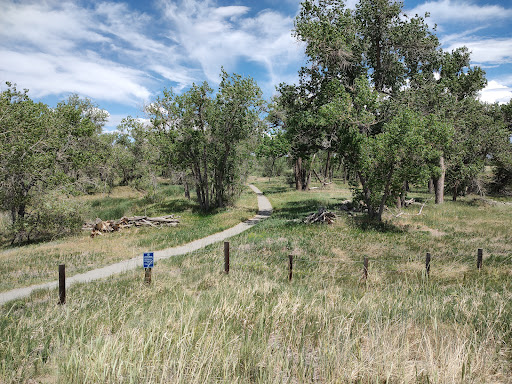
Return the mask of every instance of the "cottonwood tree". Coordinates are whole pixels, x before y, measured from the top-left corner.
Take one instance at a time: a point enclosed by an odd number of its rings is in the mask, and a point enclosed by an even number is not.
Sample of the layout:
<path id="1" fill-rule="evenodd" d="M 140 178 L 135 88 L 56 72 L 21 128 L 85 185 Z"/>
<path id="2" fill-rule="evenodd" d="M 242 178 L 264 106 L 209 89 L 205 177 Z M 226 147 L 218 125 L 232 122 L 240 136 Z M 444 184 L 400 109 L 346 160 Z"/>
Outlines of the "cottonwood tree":
<path id="1" fill-rule="evenodd" d="M 193 176 L 198 201 L 202 210 L 207 211 L 212 208 L 223 207 L 241 192 L 241 187 L 247 176 L 248 168 L 244 166 L 254 148 L 256 138 L 261 126 L 259 114 L 263 105 L 259 88 L 253 79 L 234 74 L 230 75 L 222 70 L 219 88 L 215 96 L 212 96 L 213 90 L 206 82 L 200 85 L 194 85 L 182 95 L 175 95 L 171 90 L 164 90 L 163 94 L 146 108 L 152 124 L 152 131 L 161 151 L 171 164 L 179 169 L 188 169 Z"/>
<path id="2" fill-rule="evenodd" d="M 309 189 L 311 178 L 313 162 L 316 152 L 320 149 L 323 135 L 321 131 L 322 127 L 318 119 L 317 111 L 304 87 L 282 84 L 279 88 L 280 95 L 277 107 L 281 109 L 286 117 L 283 121 L 284 133 L 284 138 L 290 143 L 290 155 L 293 162 L 295 185 L 296 189 L 304 191 Z"/>
<path id="3" fill-rule="evenodd" d="M 408 18 L 403 12 L 401 3 L 385 0 L 361 0 L 354 11 L 347 9 L 341 0 L 303 1 L 299 15 L 296 19 L 294 32 L 297 38 L 305 42 L 309 65 L 300 70 L 298 86 L 280 85 L 279 90 L 287 113 L 286 128 L 292 147 L 305 148 L 304 153 L 310 155 L 321 149 L 335 150 L 358 176 L 360 195 L 365 202 L 372 218 L 381 219 L 383 206 L 398 194 L 403 194 L 403 183 L 421 178 L 416 170 L 425 168 L 417 165 L 425 161 L 427 142 L 426 132 L 432 135 L 436 130 L 425 130 L 426 118 L 408 108 L 396 107 L 402 93 L 414 77 L 422 76 L 433 78 L 435 65 L 439 57 L 439 42 L 429 29 L 422 17 Z M 389 146 L 389 158 L 384 155 L 385 146 Z"/>
<path id="4" fill-rule="evenodd" d="M 151 190 L 155 187 L 154 183 L 157 173 L 164 174 L 167 169 L 158 166 L 163 164 L 168 165 L 160 152 L 153 142 L 151 135 L 149 135 L 144 123 L 140 119 L 128 116 L 122 119 L 115 133 L 110 134 L 112 141 L 112 156 L 113 168 L 120 180 L 120 185 L 130 185 L 138 189 Z"/>
<path id="5" fill-rule="evenodd" d="M 69 223 L 58 212 L 66 207 L 56 205 L 53 197 L 46 196 L 57 188 L 65 187 L 72 183 L 80 169 L 88 163 L 92 148 L 88 145 L 92 136 L 97 134 L 105 115 L 97 110 L 89 108 L 92 104 L 73 96 L 67 102 L 59 103 L 56 108 L 51 109 L 43 103 L 36 103 L 28 97 L 28 90 L 20 91 L 12 83 L 7 83 L 8 88 L 0 94 L 0 198 L 2 209 L 9 211 L 14 231 L 14 239 L 22 237 L 28 238 L 33 234 L 49 233 L 50 227 L 61 228 L 61 223 Z M 49 223 L 53 216 L 54 220 Z"/>
<path id="6" fill-rule="evenodd" d="M 87 98 L 82 98 L 77 95 L 71 95 L 64 101 L 58 103 L 56 107 L 52 109 L 51 137 L 55 138 L 55 163 L 53 169 L 55 177 L 59 177 L 58 184 L 62 186 L 66 185 L 82 192 L 96 189 L 109 183 L 110 174 L 106 171 L 105 166 L 111 156 L 111 145 L 101 138 L 102 129 L 108 118 L 108 113 L 98 108 L 94 102 Z"/>
<path id="7" fill-rule="evenodd" d="M 51 133 L 51 112 L 46 105 L 32 101 L 28 95 L 28 90 L 18 91 L 15 86 L 7 82 L 8 88 L 0 94 L 0 126 L 1 130 L 0 151 L 0 199 L 3 209 L 10 212 L 11 220 L 13 224 L 25 218 L 33 189 L 48 181 L 53 175 L 52 169 L 55 162 L 56 137 Z"/>
<path id="8" fill-rule="evenodd" d="M 503 135 L 506 140 L 502 140 L 499 149 L 499 153 L 494 156 L 493 159 L 495 166 L 494 178 L 492 187 L 494 192 L 505 193 L 510 194 L 510 188 L 512 185 L 512 99 L 509 103 L 501 106 L 496 106 L 494 112 L 495 120 L 503 121 Z"/>

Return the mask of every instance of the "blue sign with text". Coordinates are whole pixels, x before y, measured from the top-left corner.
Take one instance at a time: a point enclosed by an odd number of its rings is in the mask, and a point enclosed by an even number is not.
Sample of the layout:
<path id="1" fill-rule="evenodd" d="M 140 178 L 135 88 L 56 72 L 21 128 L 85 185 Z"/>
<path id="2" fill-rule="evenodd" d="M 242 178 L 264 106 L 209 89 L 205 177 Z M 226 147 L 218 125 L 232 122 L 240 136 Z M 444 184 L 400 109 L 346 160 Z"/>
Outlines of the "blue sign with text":
<path id="1" fill-rule="evenodd" d="M 143 253 L 143 267 L 146 268 L 153 268 L 154 266 L 154 254 L 153 252 Z"/>

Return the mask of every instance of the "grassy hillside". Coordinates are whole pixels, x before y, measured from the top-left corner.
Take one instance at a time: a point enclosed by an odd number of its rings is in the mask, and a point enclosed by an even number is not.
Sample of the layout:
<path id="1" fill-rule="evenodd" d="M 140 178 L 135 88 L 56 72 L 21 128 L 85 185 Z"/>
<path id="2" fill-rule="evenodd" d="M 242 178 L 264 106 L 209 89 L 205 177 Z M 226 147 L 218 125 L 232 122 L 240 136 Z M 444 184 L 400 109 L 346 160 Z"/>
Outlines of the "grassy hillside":
<path id="1" fill-rule="evenodd" d="M 351 194 L 342 185 L 300 194 L 280 183 L 261 180 L 255 183 L 273 203 L 274 215 L 250 230 L 232 239 L 230 275 L 223 274 L 222 244 L 216 244 L 192 254 L 162 261 L 155 266 L 152 286 L 144 286 L 141 270 L 84 285 L 76 285 L 68 293 L 68 304 L 56 306 L 57 293 L 45 291 L 3 306 L 0 315 L 0 382 L 123 383 L 199 383 L 210 382 L 243 383 L 251 382 L 280 383 L 318 382 L 323 383 L 471 383 L 509 383 L 512 371 L 512 242 L 512 204 L 489 204 L 472 196 L 436 207 L 425 193 L 415 193 L 416 200 L 426 202 L 419 216 L 420 205 L 413 205 L 397 218 L 398 212 L 388 213 L 386 225 L 374 226 L 340 212 L 337 222 L 330 226 L 302 224 L 301 219 L 322 205 L 333 210 Z M 424 276 L 424 258 L 427 251 L 432 253 L 431 277 Z M 484 270 L 476 271 L 477 248 L 484 248 Z M 294 278 L 288 283 L 288 254 L 295 256 Z M 362 281 L 362 260 L 366 256 L 370 259 L 368 281 Z M 128 242 L 128 236 L 117 240 Z"/>

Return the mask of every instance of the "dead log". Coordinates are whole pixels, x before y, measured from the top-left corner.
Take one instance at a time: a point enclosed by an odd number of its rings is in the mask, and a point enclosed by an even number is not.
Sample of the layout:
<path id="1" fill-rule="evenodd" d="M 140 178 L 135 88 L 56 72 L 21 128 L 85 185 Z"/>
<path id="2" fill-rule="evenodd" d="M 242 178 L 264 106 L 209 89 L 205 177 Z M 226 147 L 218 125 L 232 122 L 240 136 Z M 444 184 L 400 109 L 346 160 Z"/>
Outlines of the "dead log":
<path id="1" fill-rule="evenodd" d="M 332 212 L 326 210 L 322 206 L 318 211 L 307 216 L 303 221 L 303 222 L 307 224 L 318 223 L 322 223 L 333 224 L 336 219 L 337 215 Z"/>
<path id="2" fill-rule="evenodd" d="M 173 215 L 164 215 L 166 216 L 154 217 L 141 216 L 123 217 L 121 219 L 113 220 L 107 220 L 103 221 L 98 217 L 94 222 L 85 224 L 82 229 L 91 231 L 91 238 L 104 233 L 119 231 L 126 228 L 137 227 L 142 227 L 144 226 L 156 228 L 163 226 L 170 226 L 174 227 L 178 225 L 180 221 Z"/>

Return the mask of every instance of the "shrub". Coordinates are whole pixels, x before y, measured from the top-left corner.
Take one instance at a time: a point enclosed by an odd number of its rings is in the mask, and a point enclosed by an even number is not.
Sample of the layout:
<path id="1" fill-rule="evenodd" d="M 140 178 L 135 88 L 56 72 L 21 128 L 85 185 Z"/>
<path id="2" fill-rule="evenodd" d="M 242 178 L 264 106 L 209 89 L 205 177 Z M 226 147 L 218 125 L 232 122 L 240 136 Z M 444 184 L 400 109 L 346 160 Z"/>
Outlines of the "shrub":
<path id="1" fill-rule="evenodd" d="M 53 194 L 45 194 L 34 199 L 29 211 L 24 218 L 20 218 L 11 227 L 10 232 L 13 243 L 55 238 L 77 232 L 81 229 L 84 221 L 83 214 L 83 207 L 77 203 L 62 199 Z"/>

